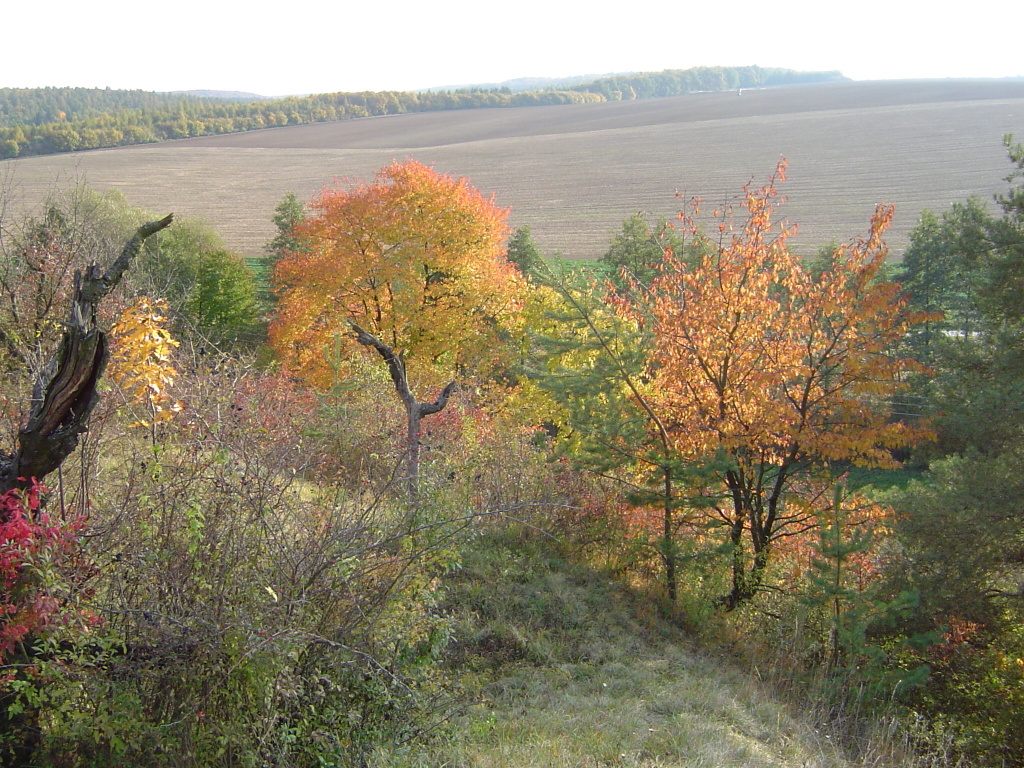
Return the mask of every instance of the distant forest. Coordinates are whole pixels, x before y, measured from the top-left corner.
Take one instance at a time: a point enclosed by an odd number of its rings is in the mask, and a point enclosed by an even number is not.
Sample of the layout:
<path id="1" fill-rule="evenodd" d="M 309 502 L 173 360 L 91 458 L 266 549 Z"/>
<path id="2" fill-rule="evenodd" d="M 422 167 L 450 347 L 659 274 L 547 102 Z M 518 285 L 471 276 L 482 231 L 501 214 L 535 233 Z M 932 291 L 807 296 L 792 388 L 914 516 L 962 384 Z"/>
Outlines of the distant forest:
<path id="1" fill-rule="evenodd" d="M 517 92 L 508 87 L 415 92 L 383 92 L 337 93 L 248 101 L 174 93 L 55 87 L 32 89 L 0 88 L 0 159 L 158 142 L 166 140 L 240 132 L 282 126 L 335 121 L 371 116 L 443 110 L 573 104 L 676 96 L 690 93 L 841 80 L 840 72 L 800 72 L 786 69 L 753 67 L 708 67 L 605 77 L 590 82 L 566 87 Z"/>

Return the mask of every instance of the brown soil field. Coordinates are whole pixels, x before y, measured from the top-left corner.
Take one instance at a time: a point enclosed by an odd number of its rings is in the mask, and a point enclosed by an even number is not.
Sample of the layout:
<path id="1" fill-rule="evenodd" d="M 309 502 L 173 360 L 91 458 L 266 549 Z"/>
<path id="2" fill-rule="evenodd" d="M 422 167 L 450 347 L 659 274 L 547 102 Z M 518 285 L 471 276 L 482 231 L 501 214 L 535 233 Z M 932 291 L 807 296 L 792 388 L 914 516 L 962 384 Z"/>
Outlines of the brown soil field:
<path id="1" fill-rule="evenodd" d="M 39 201 L 52 189 L 81 179 L 98 190 L 121 189 L 134 206 L 209 220 L 235 250 L 254 257 L 273 234 L 273 207 L 290 191 L 306 199 L 336 180 L 365 179 L 390 160 L 413 158 L 470 181 L 510 210 L 511 226 L 529 225 L 544 253 L 560 252 L 571 259 L 599 257 L 625 217 L 638 211 L 673 217 L 681 205 L 675 194 L 700 196 L 711 205 L 735 197 L 746 183 L 763 184 L 782 156 L 790 163 L 782 216 L 799 227 L 792 245 L 805 254 L 832 240 L 847 241 L 865 233 L 876 202 L 895 203 L 896 218 L 887 240 L 898 259 L 922 209 L 940 210 L 973 194 L 986 199 L 1006 188 L 1004 178 L 1011 170 L 1001 138 L 1009 132 L 1024 140 L 1024 81 L 968 81 L 946 80 L 835 83 L 602 104 L 424 113 L 284 128 L 135 147 L 1 162 L 0 177 L 7 177 L 16 200 Z"/>

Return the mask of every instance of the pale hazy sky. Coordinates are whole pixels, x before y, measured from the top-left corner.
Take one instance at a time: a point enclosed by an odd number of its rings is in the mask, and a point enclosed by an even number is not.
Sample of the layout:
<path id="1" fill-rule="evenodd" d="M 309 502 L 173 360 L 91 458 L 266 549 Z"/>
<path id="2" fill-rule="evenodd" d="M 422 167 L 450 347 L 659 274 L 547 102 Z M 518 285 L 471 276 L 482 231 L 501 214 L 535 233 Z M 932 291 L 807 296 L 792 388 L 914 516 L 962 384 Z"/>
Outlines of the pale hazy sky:
<path id="1" fill-rule="evenodd" d="M 357 90 L 407 90 L 446 85 L 492 82 L 527 76 L 551 77 L 715 65 L 756 65 L 804 70 L 837 70 L 856 80 L 911 78 L 1024 76 L 1016 14 L 1005 0 L 976 0 L 958 5 L 956 11 L 916 0 L 830 4 L 821 0 L 739 0 L 694 3 L 683 0 L 626 0 L 605 5 L 534 0 L 316 1 L 245 3 L 216 0 L 173 0 L 169 2 L 51 0 L 45 3 L 7 2 L 0 17 L 0 87 L 82 86 L 163 91 L 201 89 L 246 91 L 266 96 Z"/>

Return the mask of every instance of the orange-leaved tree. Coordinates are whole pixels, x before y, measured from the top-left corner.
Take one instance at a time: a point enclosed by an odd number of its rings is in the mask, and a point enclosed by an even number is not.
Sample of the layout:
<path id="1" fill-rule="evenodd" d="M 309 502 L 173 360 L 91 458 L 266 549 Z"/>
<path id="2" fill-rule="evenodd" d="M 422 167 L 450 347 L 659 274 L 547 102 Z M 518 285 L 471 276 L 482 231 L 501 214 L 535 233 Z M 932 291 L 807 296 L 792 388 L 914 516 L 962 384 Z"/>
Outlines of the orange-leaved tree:
<path id="1" fill-rule="evenodd" d="M 278 313 L 270 329 L 270 340 L 281 360 L 316 386 L 329 387 L 338 373 L 327 353 L 339 340 L 349 354 L 360 344 L 376 351 L 385 362 L 407 414 L 406 470 L 409 490 L 415 494 L 418 471 L 420 418 L 443 409 L 455 385 L 452 380 L 433 402 L 420 402 L 419 393 L 434 389 L 457 375 L 479 375 L 502 363 L 508 329 L 515 324 L 523 288 L 522 277 L 505 258 L 506 212 L 467 183 L 412 160 L 384 167 L 372 183 L 327 188 L 309 204 L 310 215 L 292 231 L 301 247 L 285 255 L 274 268 L 274 283 L 279 296 Z M 408 365 L 414 364 L 418 381 L 410 383 Z"/>
<path id="2" fill-rule="evenodd" d="M 731 589 L 720 600 L 728 610 L 751 598 L 762 588 L 772 552 L 782 538 L 815 528 L 820 522 L 815 499 L 829 500 L 808 477 L 829 474 L 850 463 L 871 468 L 896 465 L 891 451 L 921 438 L 925 433 L 893 419 L 890 398 L 901 389 L 903 376 L 916 366 L 895 351 L 910 327 L 922 319 L 906 312 L 899 285 L 878 279 L 887 251 L 881 237 L 892 216 L 892 207 L 878 206 L 867 238 L 837 249 L 819 276 L 787 248 L 788 229 L 772 220 L 786 166 L 782 162 L 766 187 L 745 189 L 746 220 L 736 223 L 730 209 L 715 211 L 720 238 L 695 268 L 669 253 L 641 308 L 636 302 L 626 308 L 644 318 L 656 341 L 651 356 L 651 401 L 669 428 L 682 460 L 697 463 L 717 455 L 721 469 L 710 474 L 714 487 L 699 488 L 701 499 L 718 498 L 702 512 L 725 529 L 732 561 Z M 694 233 L 696 211 L 680 216 Z"/>

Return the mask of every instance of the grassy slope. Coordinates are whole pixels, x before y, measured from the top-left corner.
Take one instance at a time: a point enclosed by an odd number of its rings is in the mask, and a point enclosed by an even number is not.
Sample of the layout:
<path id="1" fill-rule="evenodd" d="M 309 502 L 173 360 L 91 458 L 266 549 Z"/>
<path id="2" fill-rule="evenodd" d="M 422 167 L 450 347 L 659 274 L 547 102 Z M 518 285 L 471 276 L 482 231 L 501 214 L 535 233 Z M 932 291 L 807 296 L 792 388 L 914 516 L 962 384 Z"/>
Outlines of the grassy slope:
<path id="1" fill-rule="evenodd" d="M 508 534 L 478 538 L 448 585 L 448 607 L 456 624 L 456 639 L 449 654 L 450 665 L 472 702 L 447 741 L 428 753 L 378 755 L 378 766 L 461 766 L 479 768 L 618 766 L 670 767 L 685 766 L 845 766 L 830 744 L 749 680 L 693 650 L 684 634 L 648 602 L 590 569 L 568 563 L 541 540 L 523 541 Z"/>

